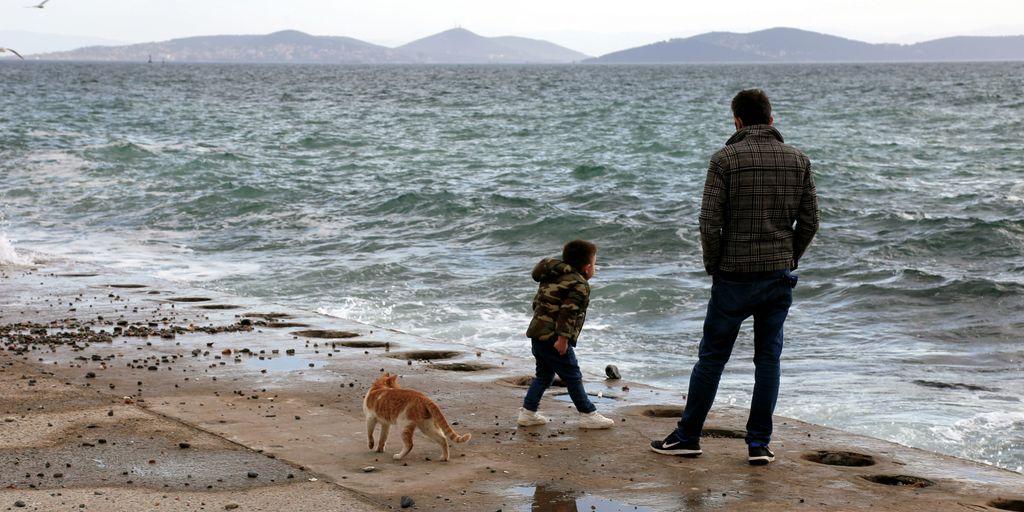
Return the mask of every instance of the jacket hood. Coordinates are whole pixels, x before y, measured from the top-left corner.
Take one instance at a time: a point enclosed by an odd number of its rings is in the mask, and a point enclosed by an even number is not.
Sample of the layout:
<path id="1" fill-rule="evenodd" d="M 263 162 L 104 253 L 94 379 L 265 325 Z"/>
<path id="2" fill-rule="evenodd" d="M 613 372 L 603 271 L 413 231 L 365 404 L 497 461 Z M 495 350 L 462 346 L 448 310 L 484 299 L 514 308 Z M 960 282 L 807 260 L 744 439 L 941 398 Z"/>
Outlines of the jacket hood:
<path id="1" fill-rule="evenodd" d="M 730 137 L 726 143 L 728 145 L 748 139 L 769 138 L 773 138 L 780 142 L 784 142 L 782 134 L 772 125 L 764 124 L 758 124 L 745 127 L 737 131 Z"/>
<path id="2" fill-rule="evenodd" d="M 564 275 L 568 274 L 579 273 L 576 269 L 560 260 L 556 258 L 544 258 L 534 268 L 532 272 L 532 278 L 538 282 L 547 282 L 556 280 Z"/>

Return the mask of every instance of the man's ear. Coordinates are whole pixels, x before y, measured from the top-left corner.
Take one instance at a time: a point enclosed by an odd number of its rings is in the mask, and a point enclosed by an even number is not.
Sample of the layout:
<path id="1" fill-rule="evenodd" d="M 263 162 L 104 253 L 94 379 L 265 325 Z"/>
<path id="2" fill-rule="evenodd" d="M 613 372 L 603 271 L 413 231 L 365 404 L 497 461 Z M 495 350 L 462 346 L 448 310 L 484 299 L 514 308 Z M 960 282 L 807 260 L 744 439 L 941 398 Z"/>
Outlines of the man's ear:
<path id="1" fill-rule="evenodd" d="M 770 116 L 768 121 L 768 125 L 773 125 L 774 120 L 773 116 Z"/>
<path id="2" fill-rule="evenodd" d="M 743 122 L 741 118 L 737 116 L 734 116 L 734 123 L 736 130 L 741 130 L 744 126 Z"/>

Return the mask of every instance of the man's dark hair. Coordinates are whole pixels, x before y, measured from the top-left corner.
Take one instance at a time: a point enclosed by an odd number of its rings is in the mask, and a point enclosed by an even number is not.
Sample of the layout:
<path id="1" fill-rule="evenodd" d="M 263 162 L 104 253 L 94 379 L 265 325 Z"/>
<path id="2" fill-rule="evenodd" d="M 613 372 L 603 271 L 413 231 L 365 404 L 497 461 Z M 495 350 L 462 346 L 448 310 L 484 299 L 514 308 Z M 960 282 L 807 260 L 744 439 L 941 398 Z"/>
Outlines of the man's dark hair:
<path id="1" fill-rule="evenodd" d="M 597 247 L 594 243 L 584 240 L 574 240 L 565 244 L 563 248 L 562 261 L 571 266 L 577 270 L 582 270 L 582 267 L 592 262 L 597 251 Z"/>
<path id="2" fill-rule="evenodd" d="M 740 118 L 745 126 L 760 124 L 768 124 L 772 113 L 772 107 L 769 99 L 763 90 L 759 89 L 749 89 L 740 91 L 732 100 L 731 107 L 734 116 Z"/>

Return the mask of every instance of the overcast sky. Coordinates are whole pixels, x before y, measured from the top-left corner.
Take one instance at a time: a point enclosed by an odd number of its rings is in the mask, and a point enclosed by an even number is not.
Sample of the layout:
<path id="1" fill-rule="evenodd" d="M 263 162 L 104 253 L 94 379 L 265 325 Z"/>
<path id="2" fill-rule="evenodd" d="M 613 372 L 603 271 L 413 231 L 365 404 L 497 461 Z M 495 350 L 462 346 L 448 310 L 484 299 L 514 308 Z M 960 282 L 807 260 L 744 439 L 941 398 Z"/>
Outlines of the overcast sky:
<path id="1" fill-rule="evenodd" d="M 96 37 L 123 43 L 137 43 L 200 35 L 229 34 L 262 34 L 284 29 L 296 29 L 316 35 L 348 36 L 392 47 L 460 25 L 483 36 L 517 35 L 541 38 L 593 55 L 676 37 L 685 37 L 709 31 L 745 32 L 781 26 L 811 30 L 869 42 L 909 43 L 954 35 L 1024 35 L 1024 0 L 575 0 L 94 0 L 50 0 L 43 9 L 25 8 L 39 0 L 0 0 L 0 34 L 12 31 Z M 13 42 L 0 41 L 0 46 L 14 46 Z"/>

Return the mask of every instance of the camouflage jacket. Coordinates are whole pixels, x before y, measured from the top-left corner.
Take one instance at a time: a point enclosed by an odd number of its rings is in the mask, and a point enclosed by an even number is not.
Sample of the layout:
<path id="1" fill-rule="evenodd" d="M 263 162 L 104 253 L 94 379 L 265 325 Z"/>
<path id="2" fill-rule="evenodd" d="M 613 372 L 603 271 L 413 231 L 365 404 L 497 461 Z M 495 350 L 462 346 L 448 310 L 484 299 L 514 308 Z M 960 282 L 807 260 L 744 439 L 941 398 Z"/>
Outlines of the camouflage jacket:
<path id="1" fill-rule="evenodd" d="M 555 340 L 560 335 L 566 336 L 572 346 L 576 346 L 576 342 L 585 321 L 587 308 L 589 304 L 590 287 L 586 279 L 573 267 L 555 258 L 545 258 L 536 265 L 532 273 L 533 279 L 540 283 L 532 303 L 533 317 L 527 332 L 528 337 L 543 341 Z"/>

